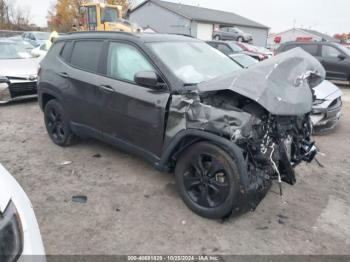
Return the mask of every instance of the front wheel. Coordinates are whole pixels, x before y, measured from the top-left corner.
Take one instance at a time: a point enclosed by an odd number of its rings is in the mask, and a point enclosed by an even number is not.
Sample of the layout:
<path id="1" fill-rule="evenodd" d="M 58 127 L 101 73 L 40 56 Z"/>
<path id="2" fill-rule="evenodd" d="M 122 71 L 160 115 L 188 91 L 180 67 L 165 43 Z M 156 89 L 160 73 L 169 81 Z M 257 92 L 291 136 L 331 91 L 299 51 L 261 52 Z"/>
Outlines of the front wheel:
<path id="1" fill-rule="evenodd" d="M 242 38 L 241 36 L 237 38 L 238 43 L 239 42 L 243 42 L 244 41 L 243 36 Z"/>
<path id="2" fill-rule="evenodd" d="M 235 160 L 225 151 L 213 144 L 206 142 L 201 142 L 193 145 L 181 154 L 176 166 L 175 172 L 177 187 L 180 195 L 185 203 L 192 211 L 201 216 L 212 219 L 220 219 L 230 215 L 235 205 L 237 205 L 239 192 L 239 172 Z"/>

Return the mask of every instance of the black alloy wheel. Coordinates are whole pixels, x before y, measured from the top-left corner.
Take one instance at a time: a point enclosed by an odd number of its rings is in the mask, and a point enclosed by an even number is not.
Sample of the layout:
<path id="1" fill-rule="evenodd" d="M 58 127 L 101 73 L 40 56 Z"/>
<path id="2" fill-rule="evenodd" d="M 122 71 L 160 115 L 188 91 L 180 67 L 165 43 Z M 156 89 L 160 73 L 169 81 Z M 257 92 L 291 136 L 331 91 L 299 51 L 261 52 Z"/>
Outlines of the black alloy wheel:
<path id="1" fill-rule="evenodd" d="M 228 153 L 219 147 L 208 142 L 200 142 L 191 146 L 183 152 L 177 162 L 175 172 L 177 187 L 180 195 L 187 206 L 193 211 L 199 215 L 207 218 L 216 219 L 222 218 L 230 214 L 235 206 L 237 206 L 239 199 L 239 174 L 236 162 Z"/>
<path id="2" fill-rule="evenodd" d="M 44 114 L 45 125 L 48 133 L 52 141 L 56 144 L 60 146 L 68 146 L 74 143 L 76 139 L 76 137 L 70 129 L 68 120 L 66 119 L 62 105 L 58 101 L 54 99 L 49 101 L 45 107 Z"/>

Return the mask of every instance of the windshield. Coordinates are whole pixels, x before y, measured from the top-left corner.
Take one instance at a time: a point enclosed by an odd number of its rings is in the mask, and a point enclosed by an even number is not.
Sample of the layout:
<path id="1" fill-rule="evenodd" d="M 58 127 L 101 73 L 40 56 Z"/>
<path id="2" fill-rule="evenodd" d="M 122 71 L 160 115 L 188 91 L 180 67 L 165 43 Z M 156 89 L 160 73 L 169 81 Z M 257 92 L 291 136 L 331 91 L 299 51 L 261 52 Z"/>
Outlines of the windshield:
<path id="1" fill-rule="evenodd" d="M 167 67 L 181 80 L 186 84 L 197 84 L 241 69 L 242 68 L 218 50 L 203 42 L 162 42 L 160 43 L 151 43 L 149 44 L 152 50 Z"/>
<path id="2" fill-rule="evenodd" d="M 103 23 L 107 22 L 114 23 L 118 22 L 119 17 L 117 9 L 113 8 L 105 7 L 107 8 L 101 8 L 102 12 L 102 15 L 101 15 Z"/>
<path id="3" fill-rule="evenodd" d="M 1 43 L 0 41 L 0 59 L 23 59 L 32 58 L 32 55 L 28 53 L 26 49 L 19 45 L 15 43 Z"/>
<path id="4" fill-rule="evenodd" d="M 232 55 L 231 58 L 243 67 L 246 68 L 248 68 L 258 63 L 259 62 L 255 59 L 247 55 L 241 54 L 243 55 Z"/>
<path id="5" fill-rule="evenodd" d="M 34 34 L 36 38 L 36 39 L 41 40 L 48 40 L 50 35 L 50 33 L 44 32 L 37 32 L 39 33 L 34 33 Z"/>
<path id="6" fill-rule="evenodd" d="M 235 53 L 239 53 L 244 51 L 242 48 L 235 43 L 233 42 L 228 42 L 228 44 L 234 52 Z"/>

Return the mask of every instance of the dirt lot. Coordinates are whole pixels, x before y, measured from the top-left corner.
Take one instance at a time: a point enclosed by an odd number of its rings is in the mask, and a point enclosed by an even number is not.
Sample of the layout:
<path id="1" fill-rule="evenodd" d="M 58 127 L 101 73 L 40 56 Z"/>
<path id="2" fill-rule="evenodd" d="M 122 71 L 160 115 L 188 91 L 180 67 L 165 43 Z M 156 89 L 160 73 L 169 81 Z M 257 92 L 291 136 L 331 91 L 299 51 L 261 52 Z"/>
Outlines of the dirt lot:
<path id="1" fill-rule="evenodd" d="M 294 186 L 284 185 L 284 199 L 279 197 L 276 185 L 255 211 L 223 223 L 204 219 L 189 211 L 178 196 L 172 175 L 158 172 L 141 159 L 126 154 L 111 147 L 95 141 L 85 141 L 75 146 L 68 148 L 57 147 L 49 140 L 44 127 L 42 114 L 35 100 L 0 107 L 0 161 L 17 179 L 31 198 L 40 226 L 47 254 L 240 254 L 350 254 L 350 88 L 344 88 L 344 114 L 341 124 L 331 135 L 315 137 L 324 155 L 317 157 L 326 167 L 321 169 L 316 163 L 301 166 L 298 170 L 298 183 Z M 86 204 L 73 203 L 71 199 L 75 195 L 85 195 L 89 198 Z M 63 161 L 72 161 L 71 165 L 61 166 Z M 98 153 L 101 157 L 94 157 Z"/>

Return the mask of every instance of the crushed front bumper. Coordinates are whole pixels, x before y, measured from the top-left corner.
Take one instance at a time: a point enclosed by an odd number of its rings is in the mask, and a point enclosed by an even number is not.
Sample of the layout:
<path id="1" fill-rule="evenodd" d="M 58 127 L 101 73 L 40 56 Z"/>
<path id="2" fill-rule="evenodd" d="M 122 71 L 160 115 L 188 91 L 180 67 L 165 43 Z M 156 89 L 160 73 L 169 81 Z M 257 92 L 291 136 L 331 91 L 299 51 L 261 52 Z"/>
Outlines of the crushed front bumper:
<path id="1" fill-rule="evenodd" d="M 321 105 L 315 106 L 314 105 L 311 117 L 314 129 L 314 133 L 323 133 L 328 132 L 332 130 L 337 126 L 342 115 L 341 111 L 342 107 L 342 102 L 341 97 L 339 97 L 333 100 L 327 100 L 323 103 Z"/>

